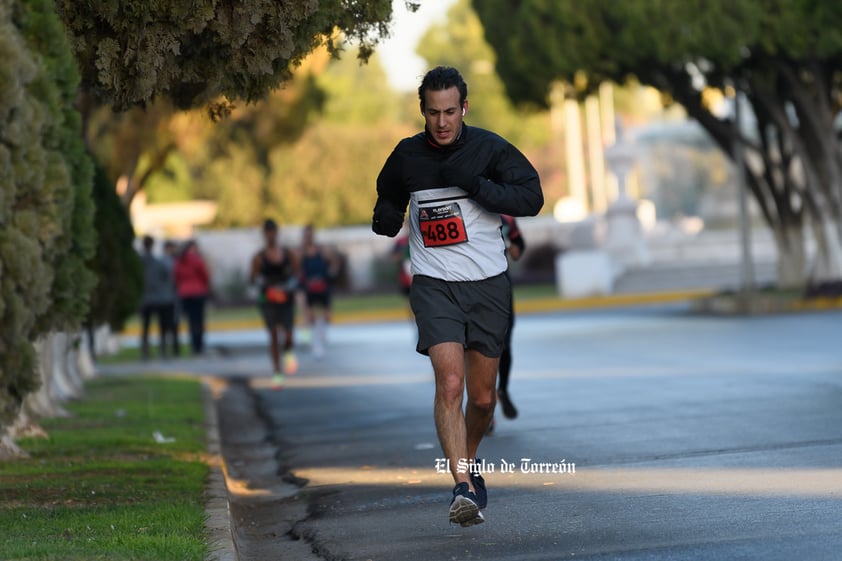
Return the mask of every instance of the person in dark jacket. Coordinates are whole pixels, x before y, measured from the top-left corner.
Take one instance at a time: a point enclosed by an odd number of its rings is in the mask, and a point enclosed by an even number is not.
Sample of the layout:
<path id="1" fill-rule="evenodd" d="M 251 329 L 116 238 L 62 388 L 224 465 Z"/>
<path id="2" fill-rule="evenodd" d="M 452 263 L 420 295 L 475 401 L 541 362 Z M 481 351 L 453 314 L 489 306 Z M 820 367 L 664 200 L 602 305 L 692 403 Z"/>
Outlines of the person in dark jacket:
<path id="1" fill-rule="evenodd" d="M 161 258 L 169 270 L 171 282 L 171 288 L 173 304 L 173 320 L 171 324 L 171 329 L 170 336 L 172 343 L 173 356 L 178 357 L 180 354 L 180 339 L 179 335 L 180 317 L 180 312 L 181 306 L 177 296 L 177 290 L 174 275 L 175 265 L 179 252 L 179 248 L 175 241 L 171 240 L 165 240 L 163 247 L 163 254 Z"/>
<path id="2" fill-rule="evenodd" d="M 400 231 L 409 204 L 410 243 L 413 280 L 409 298 L 418 330 L 417 351 L 430 357 L 436 380 L 434 415 L 444 463 L 451 472 L 455 484 L 448 519 L 465 527 L 483 522 L 487 493 L 476 456 L 478 447 L 494 414 L 497 370 L 509 323 L 511 294 L 500 215 L 524 216 L 537 214 L 544 204 L 539 175 L 524 155 L 498 134 L 463 123 L 469 107 L 467 86 L 457 69 L 439 66 L 425 74 L 418 90 L 425 131 L 400 141 L 386 161 L 377 179 L 377 199 L 373 213 L 372 230 L 377 234 L 395 237 Z M 467 387 L 467 401 L 464 412 L 461 404 Z"/>
<path id="3" fill-rule="evenodd" d="M 141 256 L 144 274 L 144 287 L 141 302 L 141 355 L 144 360 L 149 359 L 149 331 L 152 315 L 157 316 L 159 332 L 159 355 L 162 359 L 167 357 L 167 337 L 174 337 L 174 314 L 176 297 L 172 269 L 165 260 L 154 255 L 153 252 L 155 241 L 153 237 L 145 235 L 142 242 L 143 248 Z M 173 348 L 175 351 L 175 340 L 173 340 Z"/>

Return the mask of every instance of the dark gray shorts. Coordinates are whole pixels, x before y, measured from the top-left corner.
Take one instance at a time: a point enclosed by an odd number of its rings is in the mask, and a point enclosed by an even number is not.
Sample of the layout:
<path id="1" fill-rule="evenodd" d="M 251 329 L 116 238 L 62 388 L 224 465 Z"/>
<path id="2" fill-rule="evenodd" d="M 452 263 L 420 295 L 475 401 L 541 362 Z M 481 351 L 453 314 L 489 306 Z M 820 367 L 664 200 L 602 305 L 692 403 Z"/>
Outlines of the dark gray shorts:
<path id="1" fill-rule="evenodd" d="M 272 329 L 280 326 L 286 330 L 291 330 L 293 327 L 295 306 L 291 298 L 287 303 L 261 302 L 259 306 L 262 318 L 267 328 Z"/>
<path id="2" fill-rule="evenodd" d="M 459 282 L 445 281 L 421 275 L 414 275 L 410 293 L 410 302 L 418 328 L 417 352 L 427 355 L 429 347 L 439 343 L 452 342 L 462 343 L 465 348 L 476 350 L 488 357 L 499 357 L 503 350 L 509 323 L 511 304 L 511 285 L 509 279 L 503 274 L 485 280 Z"/>

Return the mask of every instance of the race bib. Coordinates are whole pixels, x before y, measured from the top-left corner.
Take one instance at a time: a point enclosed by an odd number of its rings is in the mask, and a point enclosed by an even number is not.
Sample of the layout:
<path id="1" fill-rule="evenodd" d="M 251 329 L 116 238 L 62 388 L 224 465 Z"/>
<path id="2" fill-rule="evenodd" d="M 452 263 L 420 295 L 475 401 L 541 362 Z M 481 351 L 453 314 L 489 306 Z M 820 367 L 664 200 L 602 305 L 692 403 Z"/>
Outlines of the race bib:
<path id="1" fill-rule="evenodd" d="M 455 201 L 438 206 L 420 207 L 418 213 L 420 230 L 425 247 L 441 247 L 464 243 L 468 241 L 467 231 L 460 207 Z"/>
<path id="2" fill-rule="evenodd" d="M 315 278 L 307 281 L 307 291 L 314 294 L 320 294 L 326 292 L 328 289 L 328 284 L 326 280 L 322 278 Z"/>
<path id="3" fill-rule="evenodd" d="M 289 297 L 288 293 L 283 289 L 275 286 L 270 286 L 265 289 L 265 295 L 266 301 L 273 303 L 280 304 L 286 303 L 288 301 Z"/>

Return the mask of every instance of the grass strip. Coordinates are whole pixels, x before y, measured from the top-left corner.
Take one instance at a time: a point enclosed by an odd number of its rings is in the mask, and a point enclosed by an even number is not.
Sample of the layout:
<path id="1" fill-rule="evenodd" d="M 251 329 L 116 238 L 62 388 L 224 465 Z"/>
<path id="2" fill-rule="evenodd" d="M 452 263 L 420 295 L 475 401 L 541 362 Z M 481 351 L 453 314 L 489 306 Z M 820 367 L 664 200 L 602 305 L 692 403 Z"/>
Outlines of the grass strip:
<path id="1" fill-rule="evenodd" d="M 46 439 L 28 439 L 18 442 L 32 457 L 0 464 L 0 558 L 11 560 L 76 560 L 202 561 L 207 551 L 204 533 L 204 490 L 209 469 L 206 459 L 204 416 L 200 384 L 197 380 L 150 377 L 107 377 L 89 381 L 84 398 L 66 406 L 73 416 L 46 420 L 41 423 L 50 436 Z M 155 432 L 172 441 L 156 443 Z"/>

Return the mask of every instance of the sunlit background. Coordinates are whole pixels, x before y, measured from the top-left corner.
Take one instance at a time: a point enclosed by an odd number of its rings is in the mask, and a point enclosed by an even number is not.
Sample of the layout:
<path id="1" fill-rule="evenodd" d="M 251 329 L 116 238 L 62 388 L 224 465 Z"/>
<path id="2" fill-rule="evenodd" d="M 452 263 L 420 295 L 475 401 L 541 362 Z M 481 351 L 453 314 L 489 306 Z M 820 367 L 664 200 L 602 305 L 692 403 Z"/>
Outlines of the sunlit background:
<path id="1" fill-rule="evenodd" d="M 253 229 L 267 216 L 280 222 L 285 243 L 296 244 L 301 226 L 311 223 L 321 230 L 321 241 L 337 245 L 353 265 L 344 288 L 354 291 L 382 290 L 390 280 L 379 277 L 375 257 L 388 251 L 384 241 L 369 236 L 357 243 L 370 220 L 376 175 L 397 140 L 417 132 L 423 124 L 418 111 L 417 84 L 425 69 L 442 63 L 460 68 L 469 84 L 471 107 L 467 123 L 496 131 L 521 149 L 539 170 L 547 202 L 540 217 L 522 221 L 531 243 L 521 276 L 543 282 L 554 282 L 557 252 L 603 246 L 625 260 L 622 269 L 652 265 L 653 252 L 642 245 L 644 236 L 655 241 L 655 262 L 704 230 L 724 229 L 723 252 L 727 261 L 737 259 L 731 238 L 738 223 L 736 175 L 727 158 L 677 104 L 666 105 L 658 91 L 631 83 L 623 86 L 607 83 L 583 100 L 552 92 L 549 110 L 512 103 L 495 71 L 495 54 L 485 40 L 483 28 L 468 0 L 438 0 L 426 2 L 413 14 L 401 0 L 395 0 L 392 32 L 365 66 L 358 63 L 354 44 L 346 44 L 341 58 L 332 60 L 325 50 L 316 51 L 297 68 L 292 81 L 255 104 L 238 103 L 228 118 L 212 123 L 204 109 L 178 113 L 165 100 L 117 115 L 107 106 L 97 111 L 88 130 L 92 147 L 129 208 L 136 233 L 180 240 L 195 237 L 212 265 L 219 300 L 242 298 L 245 257 L 230 249 L 259 244 Z M 617 172 L 606 149 L 618 143 L 618 133 L 634 148 L 622 174 L 624 195 L 632 199 L 639 229 L 636 253 L 627 251 L 628 237 L 619 221 L 612 240 L 608 209 L 621 198 Z M 602 285 L 613 285 L 613 278 L 586 279 L 580 291 L 569 281 L 570 296 L 603 291 Z M 758 250 L 768 251 L 768 239 Z"/>

